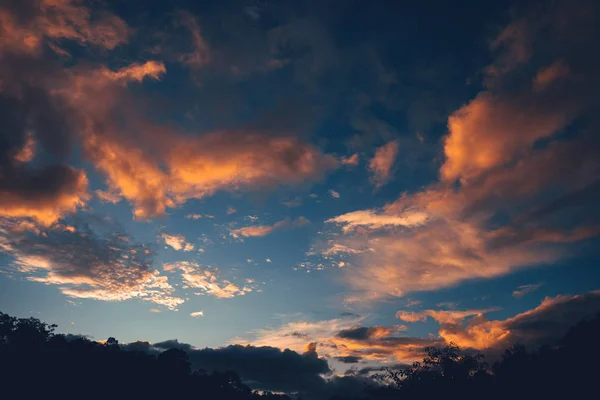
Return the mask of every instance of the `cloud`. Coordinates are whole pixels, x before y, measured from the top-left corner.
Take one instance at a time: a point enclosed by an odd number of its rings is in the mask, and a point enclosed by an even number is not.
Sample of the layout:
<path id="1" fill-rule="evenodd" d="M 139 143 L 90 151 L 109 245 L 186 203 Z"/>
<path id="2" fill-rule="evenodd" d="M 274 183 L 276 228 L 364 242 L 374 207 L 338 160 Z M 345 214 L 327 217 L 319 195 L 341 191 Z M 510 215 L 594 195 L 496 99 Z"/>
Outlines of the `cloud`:
<path id="1" fill-rule="evenodd" d="M 389 328 L 381 326 L 373 326 L 371 327 L 356 327 L 348 329 L 344 329 L 340 331 L 337 335 L 338 337 L 346 339 L 361 340 L 390 336 L 393 331 Z"/>
<path id="2" fill-rule="evenodd" d="M 537 91 L 543 90 L 549 85 L 558 80 L 569 77 L 570 73 L 569 68 L 563 62 L 559 60 L 550 65 L 539 70 L 533 81 L 534 87 Z"/>
<path id="3" fill-rule="evenodd" d="M 355 364 L 360 362 L 362 359 L 362 357 L 354 356 L 339 356 L 341 357 L 336 357 L 336 361 L 337 360 L 343 363 Z"/>
<path id="4" fill-rule="evenodd" d="M 377 149 L 374 156 L 369 163 L 369 169 L 372 175 L 371 181 L 376 186 L 374 187 L 379 188 L 387 184 L 392 177 L 392 171 L 398 152 L 399 145 L 397 141 L 391 141 Z"/>
<path id="5" fill-rule="evenodd" d="M 173 295 L 174 289 L 169 283 L 167 278 L 152 268 L 153 252 L 145 245 L 136 243 L 128 236 L 122 233 L 100 234 L 102 227 L 91 220 L 77 226 L 76 231 L 54 227 L 46 228 L 42 233 L 14 230 L 15 225 L 10 221 L 4 220 L 0 232 L 0 250 L 14 258 L 11 264 L 17 272 L 26 276 L 28 280 L 49 285 L 57 285 L 59 290 L 68 297 L 92 299 L 104 301 L 122 301 L 135 298 L 161 305 L 174 311 L 184 300 Z"/>
<path id="6" fill-rule="evenodd" d="M 21 163 L 25 163 L 29 162 L 34 159 L 36 151 L 37 142 L 30 132 L 26 137 L 26 141 L 22 148 L 13 156 L 14 160 Z"/>
<path id="7" fill-rule="evenodd" d="M 194 294 L 201 295 L 207 294 L 219 298 L 232 298 L 238 296 L 242 296 L 253 291 L 254 287 L 252 280 L 247 280 L 245 285 L 241 287 L 233 283 L 228 280 L 219 278 L 219 270 L 215 269 L 211 270 L 201 267 L 198 263 L 184 261 L 173 263 L 166 263 L 163 267 L 163 271 L 180 271 L 184 289 L 200 289 L 201 291 Z"/>
<path id="8" fill-rule="evenodd" d="M 210 48 L 207 42 L 201 33 L 200 27 L 195 17 L 187 11 L 179 11 L 179 22 L 187 29 L 191 39 L 191 51 L 180 55 L 178 59 L 185 65 L 193 69 L 197 69 L 209 63 L 212 57 Z"/>
<path id="9" fill-rule="evenodd" d="M 341 161 L 342 165 L 352 166 L 356 166 L 358 165 L 360 161 L 358 153 L 356 153 L 346 158 L 342 158 Z"/>
<path id="10" fill-rule="evenodd" d="M 43 169 L 15 168 L 8 168 L 3 170 L 4 174 L 0 178 L 0 215 L 8 217 L 30 217 L 46 227 L 54 223 L 65 214 L 71 213 L 84 206 L 89 197 L 87 190 L 88 186 L 88 181 L 84 172 L 67 166 L 58 165 Z"/>
<path id="11" fill-rule="evenodd" d="M 516 298 L 521 298 L 528 294 L 529 294 L 535 291 L 540 288 L 544 284 L 542 283 L 539 283 L 535 284 L 531 284 L 519 286 L 518 288 L 513 291 L 512 296 Z"/>
<path id="12" fill-rule="evenodd" d="M 340 198 L 340 194 L 336 191 L 332 189 L 331 190 L 330 188 L 329 193 L 331 197 L 336 199 Z"/>
<path id="13" fill-rule="evenodd" d="M 139 63 L 134 63 L 116 71 L 105 69 L 104 72 L 109 79 L 117 81 L 122 81 L 125 83 L 134 81 L 141 82 L 147 78 L 151 78 L 157 80 L 166 73 L 166 68 L 162 62 L 152 61 L 148 61 L 143 64 Z"/>
<path id="14" fill-rule="evenodd" d="M 98 190 L 94 191 L 96 195 L 101 201 L 114 204 L 119 202 L 123 199 L 120 195 L 106 191 Z"/>
<path id="15" fill-rule="evenodd" d="M 345 318 L 317 321 L 297 321 L 284 324 L 278 328 L 270 329 L 260 329 L 253 332 L 256 338 L 246 343 L 259 346 L 269 343 L 273 346 L 283 349 L 288 348 L 299 352 L 303 351 L 309 343 L 316 343 L 323 357 L 331 360 L 341 357 L 357 357 L 366 362 L 385 364 L 393 364 L 399 362 L 412 362 L 422 358 L 424 347 L 441 343 L 437 339 L 417 338 L 396 335 L 406 330 L 403 325 L 388 327 L 379 326 L 369 327 L 359 326 L 364 318 L 350 313 Z M 242 339 L 236 338 L 238 342 L 245 343 Z"/>
<path id="16" fill-rule="evenodd" d="M 327 384 L 321 375 L 329 374 L 330 370 L 326 360 L 319 358 L 316 352 L 299 353 L 291 350 L 281 350 L 277 348 L 268 346 L 250 346 L 234 345 L 218 348 L 210 348 L 198 349 L 176 340 L 170 340 L 152 345 L 147 342 L 136 342 L 119 346 L 124 350 L 131 351 L 142 351 L 150 353 L 155 353 L 173 348 L 179 349 L 187 352 L 193 369 L 201 369 L 210 373 L 214 371 L 224 372 L 229 371 L 236 371 L 243 380 L 253 388 L 267 390 L 283 392 L 312 392 L 320 390 Z"/>
<path id="17" fill-rule="evenodd" d="M 344 232 L 348 232 L 360 227 L 375 229 L 398 226 L 412 226 L 424 224 L 427 220 L 427 214 L 420 212 L 407 212 L 401 215 L 393 215 L 387 214 L 378 210 L 361 210 L 348 213 L 326 220 L 327 223 L 335 223 L 341 225 Z"/>
<path id="18" fill-rule="evenodd" d="M 32 218 L 47 227 L 66 214 L 71 213 L 84 206 L 89 197 L 87 190 L 88 181 L 85 172 L 65 164 L 76 131 L 71 109 L 66 98 L 55 89 L 67 81 L 68 69 L 60 67 L 54 56 L 71 56 L 61 46 L 63 41 L 110 50 L 127 41 L 131 30 L 123 20 L 103 9 L 92 10 L 80 2 L 68 0 L 61 1 L 35 0 L 15 1 L 11 0 L 0 5 L 0 50 L 3 60 L 0 70 L 0 78 L 3 83 L 0 95 L 0 106 L 5 127 L 2 133 L 0 151 L 0 214 L 11 217 Z M 31 162 L 38 154 L 43 156 L 36 159 L 35 167 Z"/>
<path id="19" fill-rule="evenodd" d="M 130 29 L 122 19 L 107 12 L 99 13 L 94 19 L 90 9 L 76 0 L 55 1 L 51 0 L 8 0 L 0 9 L 1 33 L 0 46 L 6 50 L 28 54 L 35 54 L 41 52 L 42 47 L 45 42 L 55 51 L 63 54 L 67 52 L 59 47 L 60 40 L 71 40 L 83 45 L 89 44 L 110 50 L 126 42 L 130 34 Z"/>
<path id="20" fill-rule="evenodd" d="M 226 214 L 229 215 L 236 213 L 237 211 L 236 209 L 232 207 L 228 207 Z"/>
<path id="21" fill-rule="evenodd" d="M 190 316 L 194 318 L 200 318 L 204 316 L 204 311 L 196 311 L 198 312 L 194 312 L 190 313 Z"/>
<path id="22" fill-rule="evenodd" d="M 315 148 L 292 137 L 271 137 L 263 133 L 241 132 L 215 132 L 193 138 L 171 133 L 161 139 L 156 139 L 157 151 L 157 159 L 150 158 L 132 144 L 126 145 L 117 139 L 93 141 L 87 139 L 88 150 L 97 167 L 106 174 L 110 188 L 134 203 L 136 218 L 146 218 L 162 214 L 169 208 L 193 198 L 201 198 L 211 195 L 220 190 L 237 190 L 245 187 L 266 188 L 278 184 L 299 184 L 308 179 L 316 179 L 325 171 L 334 167 L 337 163 L 333 157 L 321 154 Z M 159 168 L 158 164 L 164 164 L 165 168 Z"/>
<path id="23" fill-rule="evenodd" d="M 490 308 L 488 309 L 464 310 L 426 310 L 418 312 L 412 312 L 400 311 L 396 313 L 396 317 L 406 322 L 425 322 L 429 316 L 430 317 L 440 323 L 456 323 L 457 321 L 461 321 L 468 317 L 475 316 L 479 316 L 493 311 L 497 311 L 497 308 Z"/>
<path id="24" fill-rule="evenodd" d="M 583 319 L 590 318 L 600 311 L 600 292 L 594 291 L 579 295 L 565 295 L 545 298 L 538 307 L 503 320 L 489 320 L 483 315 L 491 310 L 444 311 L 428 310 L 418 315 L 423 316 L 430 316 L 440 324 L 439 334 L 447 343 L 453 342 L 464 348 L 473 348 L 486 351 L 496 356 L 506 348 L 515 343 L 533 347 L 554 343 L 564 335 L 572 325 Z M 406 314 L 398 313 L 399 317 L 406 321 Z M 469 320 L 465 322 L 466 317 L 474 317 Z"/>
<path id="25" fill-rule="evenodd" d="M 467 280 L 497 277 L 523 268 L 548 264 L 575 254 L 580 242 L 596 240 L 600 233 L 600 218 L 587 194 L 597 198 L 595 188 L 600 165 L 592 149 L 599 145 L 596 132 L 600 124 L 596 111 L 598 105 L 596 93 L 600 88 L 600 83 L 594 70 L 600 63 L 598 56 L 583 63 L 595 43 L 591 19 L 560 2 L 537 18 L 538 12 L 528 11 L 500 33 L 493 45 L 494 59 L 485 71 L 484 89 L 471 100 L 448 116 L 448 132 L 443 141 L 443 159 L 439 171 L 439 180 L 415 192 L 408 193 L 379 209 L 359 210 L 328 219 L 342 230 L 331 229 L 325 245 L 317 244 L 324 256 L 333 257 L 335 252 L 329 249 L 346 247 L 359 251 L 353 255 L 345 254 L 344 279 L 354 290 L 348 301 L 373 301 L 392 296 L 404 296 L 410 292 L 433 290 L 456 285 Z M 531 48 L 534 42 L 541 53 L 534 56 Z"/>
<path id="26" fill-rule="evenodd" d="M 229 234 L 234 238 L 253 237 L 260 237 L 265 236 L 270 234 L 274 231 L 284 228 L 291 228 L 304 226 L 310 222 L 306 218 L 301 216 L 294 220 L 287 218 L 278 222 L 273 225 L 260 225 L 244 227 L 231 230 Z"/>
<path id="27" fill-rule="evenodd" d="M 266 131 L 254 128 L 196 133 L 186 132 L 178 127 L 159 123 L 149 116 L 147 105 L 128 89 L 130 85 L 161 79 L 166 73 L 166 66 L 160 61 L 134 62 L 109 68 L 103 65 L 51 60 L 44 48 L 45 43 L 64 55 L 69 54 L 60 47 L 65 40 L 84 46 L 99 46 L 111 50 L 127 41 L 131 30 L 121 19 L 104 10 L 90 9 L 77 1 L 30 0 L 22 3 L 14 1 L 1 8 L 3 64 L 0 73 L 4 85 L 0 99 L 3 108 L 11 119 L 9 126 L 19 131 L 10 133 L 9 147 L 0 149 L 2 159 L 1 212 L 10 216 L 32 216 L 48 224 L 86 203 L 86 181 L 84 172 L 60 164 L 37 170 L 22 163 L 27 135 L 30 130 L 41 149 L 52 148 L 63 153 L 57 160 L 66 159 L 71 141 L 80 140 L 83 157 L 105 176 L 110 198 L 104 195 L 103 200 L 113 200 L 120 196 L 133 203 L 135 218 L 145 219 L 160 215 L 192 198 L 203 198 L 221 190 L 262 189 L 284 184 L 303 184 L 338 166 L 338 160 L 288 132 Z M 178 21 L 190 34 L 193 49 L 179 60 L 193 68 L 206 63 L 211 57 L 194 17 L 180 12 Z M 40 198 L 43 204 L 24 201 L 27 197 Z M 44 180 L 45 186 L 36 185 L 36 179 Z M 31 186 L 38 188 L 30 197 Z"/>
<path id="28" fill-rule="evenodd" d="M 194 250 L 194 245 L 187 242 L 185 237 L 182 235 L 171 235 L 163 233 L 161 237 L 167 245 L 171 247 L 177 251 L 181 251 L 181 250 L 186 252 Z"/>

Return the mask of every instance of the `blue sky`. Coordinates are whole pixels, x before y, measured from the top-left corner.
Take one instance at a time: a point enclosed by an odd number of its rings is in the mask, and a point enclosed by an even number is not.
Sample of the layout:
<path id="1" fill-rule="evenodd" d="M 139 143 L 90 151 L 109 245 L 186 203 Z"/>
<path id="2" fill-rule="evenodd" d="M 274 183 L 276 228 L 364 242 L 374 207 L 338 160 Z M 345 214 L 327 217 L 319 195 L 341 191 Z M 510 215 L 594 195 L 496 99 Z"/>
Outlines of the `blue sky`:
<path id="1" fill-rule="evenodd" d="M 301 353 L 310 342 L 341 373 L 352 366 L 336 361 L 336 357 L 359 356 L 361 366 L 401 363 L 420 358 L 423 343 L 454 342 L 487 351 L 512 341 L 532 339 L 534 333 L 510 329 L 523 317 L 553 318 L 544 312 L 565 303 L 591 314 L 585 299 L 598 295 L 598 186 L 598 57 L 589 53 L 598 33 L 586 10 L 595 8 L 592 1 L 573 8 L 561 1 L 546 9 L 516 2 L 383 2 L 107 1 L 101 4 L 67 0 L 34 0 L 0 5 L 0 58 L 0 112 L 7 122 L 0 135 L 0 310 L 59 324 L 59 331 L 84 334 L 99 340 L 114 336 L 122 342 L 177 340 L 199 347 L 217 347 L 235 343 L 290 348 Z M 340 331 L 372 326 L 365 337 L 344 336 Z"/>

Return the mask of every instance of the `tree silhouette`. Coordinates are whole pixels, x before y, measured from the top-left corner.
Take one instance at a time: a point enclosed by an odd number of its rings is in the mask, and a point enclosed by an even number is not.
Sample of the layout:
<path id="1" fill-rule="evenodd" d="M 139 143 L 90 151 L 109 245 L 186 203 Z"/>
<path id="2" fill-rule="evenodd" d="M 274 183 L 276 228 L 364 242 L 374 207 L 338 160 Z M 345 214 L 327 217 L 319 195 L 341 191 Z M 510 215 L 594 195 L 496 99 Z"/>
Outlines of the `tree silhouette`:
<path id="1" fill-rule="evenodd" d="M 203 399 L 246 400 L 284 400 L 290 397 L 269 392 L 258 393 L 244 383 L 238 374 L 232 371 L 219 372 L 193 371 L 186 351 L 179 349 L 169 349 L 155 356 L 146 352 L 121 350 L 118 341 L 112 337 L 102 344 L 85 338 L 55 334 L 56 325 L 49 325 L 34 318 L 16 318 L 0 312 L 0 375 L 3 384 L 0 390 L 1 398 L 39 398 L 57 395 L 62 398 L 137 398 L 159 399 L 192 396 Z M 424 360 L 402 370 L 387 370 L 374 376 L 374 383 L 366 391 L 356 394 L 352 399 L 465 399 L 541 399 L 598 398 L 597 377 L 599 372 L 600 348 L 597 342 L 600 337 L 600 315 L 576 324 L 558 343 L 551 343 L 533 351 L 518 343 L 504 351 L 500 359 L 489 368 L 481 354 L 461 349 L 453 343 L 441 348 L 427 348 Z M 334 400 L 344 400 L 339 396 L 333 396 Z"/>

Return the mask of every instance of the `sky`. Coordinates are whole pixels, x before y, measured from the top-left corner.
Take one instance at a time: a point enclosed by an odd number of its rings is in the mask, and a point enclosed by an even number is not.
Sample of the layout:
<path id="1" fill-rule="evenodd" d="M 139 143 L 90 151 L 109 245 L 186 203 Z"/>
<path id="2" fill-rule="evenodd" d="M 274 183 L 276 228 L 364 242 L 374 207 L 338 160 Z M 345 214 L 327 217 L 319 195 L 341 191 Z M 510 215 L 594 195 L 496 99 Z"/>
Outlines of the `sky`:
<path id="1" fill-rule="evenodd" d="M 113 335 L 122 343 L 178 341 L 193 348 L 225 349 L 233 344 L 294 350 L 301 357 L 317 355 L 328 363 L 313 372 L 355 376 L 383 365 L 402 365 L 421 358 L 425 346 L 452 343 L 493 354 L 513 342 L 536 343 L 560 335 L 573 323 L 600 310 L 600 278 L 597 249 L 600 229 L 599 89 L 598 25 L 594 19 L 599 6 L 593 0 L 537 2 L 492 1 L 420 2 L 358 1 L 159 1 L 7 0 L 0 2 L 0 271 L 0 311 L 58 324 L 58 331 L 82 334 L 101 341 Z"/>

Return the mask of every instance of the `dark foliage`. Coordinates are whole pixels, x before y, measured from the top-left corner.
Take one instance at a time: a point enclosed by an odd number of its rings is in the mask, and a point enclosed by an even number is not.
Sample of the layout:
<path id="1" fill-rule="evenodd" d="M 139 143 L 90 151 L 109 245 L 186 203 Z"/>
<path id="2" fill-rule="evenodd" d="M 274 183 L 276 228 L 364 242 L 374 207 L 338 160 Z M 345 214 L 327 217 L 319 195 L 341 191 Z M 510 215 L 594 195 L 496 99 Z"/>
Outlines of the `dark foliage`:
<path id="1" fill-rule="evenodd" d="M 244 384 L 235 372 L 216 372 L 209 374 L 202 371 L 192 371 L 186 351 L 172 348 L 155 356 L 144 352 L 122 351 L 116 339 L 110 338 L 103 344 L 81 337 L 75 338 L 53 333 L 56 326 L 43 323 L 34 318 L 20 319 L 0 313 L 0 375 L 3 387 L 1 398 L 13 398 L 32 399 L 36 398 L 119 399 L 170 399 L 188 397 L 203 399 L 244 400 L 283 400 L 289 397 L 268 393 L 257 393 Z"/>
<path id="2" fill-rule="evenodd" d="M 0 373 L 3 385 L 3 398 L 129 398 L 167 398 L 192 397 L 202 399 L 276 400 L 290 399 L 286 396 L 269 393 L 259 393 L 250 389 L 235 372 L 216 372 L 192 371 L 187 352 L 173 347 L 155 356 L 146 352 L 126 351 L 121 349 L 116 339 L 110 338 L 103 344 L 83 338 L 53 333 L 56 325 L 48 325 L 34 318 L 20 319 L 0 313 Z M 458 346 L 451 344 L 443 348 L 427 348 L 428 355 L 423 361 L 401 370 L 386 370 L 373 377 L 380 385 L 369 385 L 368 389 L 352 399 L 510 399 L 546 399 L 599 398 L 600 394 L 595 379 L 600 371 L 600 345 L 600 315 L 593 319 L 580 322 L 567 333 L 560 342 L 531 351 L 520 345 L 515 345 L 504 352 L 501 359 L 490 367 L 480 354 L 461 350 Z M 336 395 L 335 400 L 345 400 Z"/>
<path id="3" fill-rule="evenodd" d="M 544 346 L 534 351 L 528 351 L 524 346 L 517 344 L 502 353 L 502 358 L 490 367 L 484 362 L 482 354 L 474 354 L 461 351 L 458 346 L 451 344 L 444 348 L 428 348 L 428 355 L 423 361 L 403 370 L 387 370 L 373 377 L 383 383 L 382 387 L 369 391 L 368 397 L 372 399 L 501 399 L 547 399 L 600 398 L 600 390 L 596 381 L 600 371 L 599 361 L 600 357 L 600 314 L 593 319 L 580 322 L 569 331 L 559 343 Z"/>

